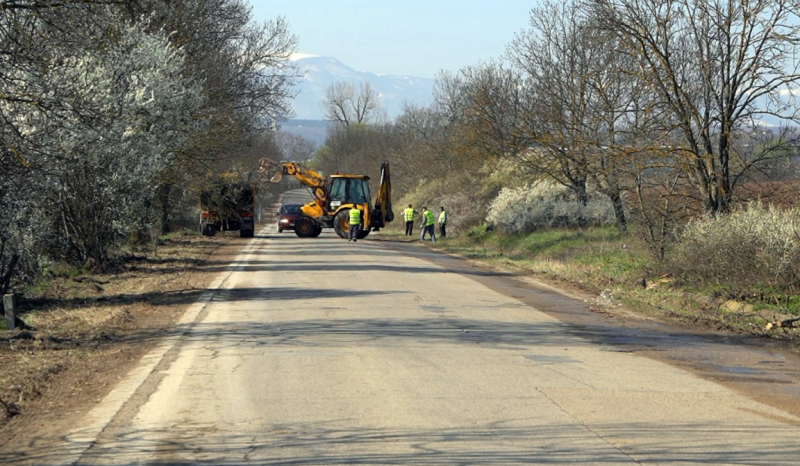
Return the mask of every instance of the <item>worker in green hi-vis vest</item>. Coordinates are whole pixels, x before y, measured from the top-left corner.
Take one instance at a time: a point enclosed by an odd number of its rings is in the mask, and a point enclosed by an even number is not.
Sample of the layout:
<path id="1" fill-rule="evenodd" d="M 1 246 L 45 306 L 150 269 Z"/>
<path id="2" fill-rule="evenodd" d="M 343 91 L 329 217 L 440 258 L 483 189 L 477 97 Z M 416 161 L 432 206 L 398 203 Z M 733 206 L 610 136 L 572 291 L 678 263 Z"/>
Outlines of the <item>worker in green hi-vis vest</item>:
<path id="1" fill-rule="evenodd" d="M 361 230 L 362 216 L 361 212 L 358 208 L 354 208 L 349 211 L 349 241 L 357 242 L 358 236 Z"/>
<path id="2" fill-rule="evenodd" d="M 405 223 L 406 228 L 405 231 L 405 236 L 413 236 L 413 223 L 416 212 L 413 208 L 411 203 L 406 210 L 405 208 L 402 213 Z"/>
<path id="3" fill-rule="evenodd" d="M 420 237 L 420 242 L 424 241 L 426 233 L 430 234 L 431 241 L 435 243 L 436 239 L 434 229 L 436 224 L 436 220 L 433 212 L 427 209 L 427 207 L 423 207 L 422 210 L 423 218 L 423 222 L 422 233 Z"/>

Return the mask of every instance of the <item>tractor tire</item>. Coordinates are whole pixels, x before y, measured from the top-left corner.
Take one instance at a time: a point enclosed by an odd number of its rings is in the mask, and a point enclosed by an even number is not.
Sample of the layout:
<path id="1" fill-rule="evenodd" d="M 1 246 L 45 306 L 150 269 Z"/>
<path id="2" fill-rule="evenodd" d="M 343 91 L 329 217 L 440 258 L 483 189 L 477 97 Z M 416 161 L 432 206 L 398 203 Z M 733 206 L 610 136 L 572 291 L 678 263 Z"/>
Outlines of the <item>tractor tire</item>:
<path id="1" fill-rule="evenodd" d="M 335 215 L 333 223 L 335 231 L 340 238 L 349 239 L 349 229 L 350 225 L 349 218 L 350 209 L 344 209 L 339 212 Z"/>
<path id="2" fill-rule="evenodd" d="M 298 218 L 295 225 L 295 232 L 298 237 L 305 238 L 314 237 L 319 236 L 321 229 L 312 218 L 303 216 Z"/>
<path id="3" fill-rule="evenodd" d="M 371 228 L 361 229 L 357 236 L 357 239 L 363 239 L 367 237 L 371 231 Z"/>
<path id="4" fill-rule="evenodd" d="M 206 224 L 202 226 L 202 230 L 201 232 L 202 236 L 215 236 L 216 230 L 215 225 L 213 224 Z"/>
<path id="5" fill-rule="evenodd" d="M 254 230 L 248 229 L 241 229 L 240 232 L 240 237 L 243 238 L 250 238 L 254 237 Z"/>

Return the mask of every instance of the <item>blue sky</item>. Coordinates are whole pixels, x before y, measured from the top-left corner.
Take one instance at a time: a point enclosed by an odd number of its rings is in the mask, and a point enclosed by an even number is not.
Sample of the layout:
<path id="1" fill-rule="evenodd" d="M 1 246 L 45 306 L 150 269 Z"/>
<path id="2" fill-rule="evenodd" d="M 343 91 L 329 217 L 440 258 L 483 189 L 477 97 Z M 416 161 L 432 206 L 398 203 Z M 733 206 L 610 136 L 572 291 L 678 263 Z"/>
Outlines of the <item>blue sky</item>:
<path id="1" fill-rule="evenodd" d="M 502 55 L 516 33 L 527 26 L 530 9 L 535 5 L 536 1 L 508 0 L 481 1 L 429 0 L 359 1 L 285 0 L 281 2 L 261 0 L 250 0 L 253 7 L 253 16 L 258 21 L 283 16 L 289 21 L 292 33 L 299 37 L 299 52 L 333 57 L 360 71 L 368 71 L 380 74 L 394 74 L 433 78 L 441 69 L 454 71 Z"/>

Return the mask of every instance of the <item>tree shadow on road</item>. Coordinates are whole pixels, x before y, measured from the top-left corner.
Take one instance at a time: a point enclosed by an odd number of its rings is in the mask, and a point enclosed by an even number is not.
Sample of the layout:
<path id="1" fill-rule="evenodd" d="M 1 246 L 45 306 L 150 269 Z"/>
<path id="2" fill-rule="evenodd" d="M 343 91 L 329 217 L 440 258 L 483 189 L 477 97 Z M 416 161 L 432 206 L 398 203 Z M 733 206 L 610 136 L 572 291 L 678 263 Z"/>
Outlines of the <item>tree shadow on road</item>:
<path id="1" fill-rule="evenodd" d="M 723 422 L 672 423 L 620 422 L 585 425 L 579 422 L 536 425 L 529 419 L 515 419 L 460 427 L 400 429 L 366 425 L 354 427 L 360 421 L 353 419 L 339 419 L 312 423 L 270 424 L 267 419 L 259 419 L 255 425 L 235 425 L 221 421 L 208 424 L 183 424 L 148 431 L 121 429 L 125 432 L 114 436 L 106 435 L 79 459 L 83 466 L 156 464 L 161 465 L 327 465 L 456 465 L 460 466 L 550 464 L 724 464 L 770 465 L 794 463 L 800 452 L 800 447 L 792 443 L 789 429 L 766 427 L 762 424 L 737 424 L 734 428 Z M 87 444 L 65 440 L 64 445 L 52 446 L 52 439 L 31 439 L 30 446 L 38 446 L 26 454 L 3 454 L 0 460 L 5 465 L 37 464 L 43 466 L 61 464 L 69 449 L 78 457 Z M 744 437 L 759 440 L 755 442 L 742 441 Z M 606 439 L 625 439 L 620 444 Z"/>

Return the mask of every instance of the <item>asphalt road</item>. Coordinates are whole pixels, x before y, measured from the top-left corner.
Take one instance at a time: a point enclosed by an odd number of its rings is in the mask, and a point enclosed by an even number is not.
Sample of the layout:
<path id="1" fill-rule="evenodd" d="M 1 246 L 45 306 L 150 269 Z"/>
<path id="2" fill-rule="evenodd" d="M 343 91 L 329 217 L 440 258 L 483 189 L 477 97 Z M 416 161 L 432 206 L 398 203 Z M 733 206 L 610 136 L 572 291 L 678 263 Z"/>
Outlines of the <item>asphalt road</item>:
<path id="1" fill-rule="evenodd" d="M 175 334 L 149 356 L 84 422 L 65 438 L 65 450 L 48 464 L 115 465 L 150 464 L 279 465 L 378 464 L 404 465 L 587 464 L 800 464 L 800 419 L 679 368 L 637 354 L 619 345 L 582 336 L 574 327 L 538 310 L 535 302 L 518 299 L 487 285 L 482 272 L 454 271 L 429 260 L 425 247 L 414 244 L 404 246 L 411 254 L 378 241 L 347 242 L 326 231 L 317 239 L 301 239 L 290 233 L 277 234 L 272 225 L 249 243 L 239 258 L 203 298 L 186 313 Z"/>

